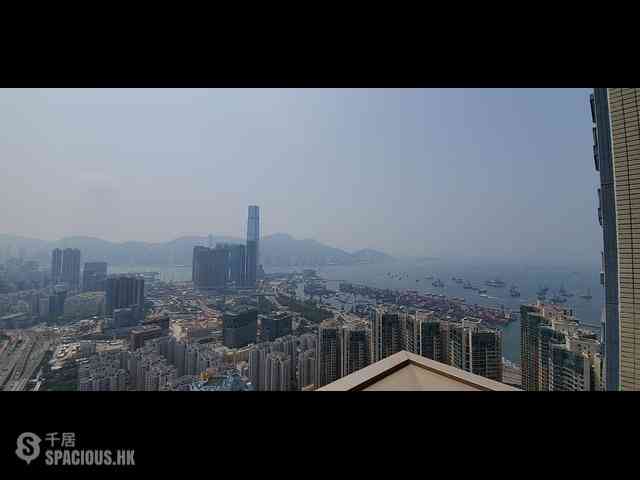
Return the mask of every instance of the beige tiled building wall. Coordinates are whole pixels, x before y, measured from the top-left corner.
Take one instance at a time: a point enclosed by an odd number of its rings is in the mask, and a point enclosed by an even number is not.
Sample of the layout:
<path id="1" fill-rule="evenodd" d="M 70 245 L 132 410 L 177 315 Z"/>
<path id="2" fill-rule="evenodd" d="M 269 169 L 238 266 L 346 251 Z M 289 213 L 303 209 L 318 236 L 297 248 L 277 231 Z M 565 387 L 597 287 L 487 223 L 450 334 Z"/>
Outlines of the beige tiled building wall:
<path id="1" fill-rule="evenodd" d="M 608 88 L 615 190 L 618 255 L 619 308 L 620 320 L 620 386 L 622 390 L 640 390 L 640 89 L 636 88 Z"/>

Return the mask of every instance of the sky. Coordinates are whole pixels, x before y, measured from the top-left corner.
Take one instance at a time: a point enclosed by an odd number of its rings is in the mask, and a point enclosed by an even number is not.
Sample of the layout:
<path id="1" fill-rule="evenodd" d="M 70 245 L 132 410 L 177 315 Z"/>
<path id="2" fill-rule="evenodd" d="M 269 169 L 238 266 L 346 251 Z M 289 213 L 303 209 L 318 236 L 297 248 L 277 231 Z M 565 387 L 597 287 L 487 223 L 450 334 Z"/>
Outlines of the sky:
<path id="1" fill-rule="evenodd" d="M 0 89 L 0 232 L 52 240 L 75 235 L 91 236 L 113 241 L 167 241 L 185 235 L 245 235 L 248 204 L 260 205 L 263 235 L 282 232 L 298 238 L 309 238 L 350 251 L 370 247 L 398 256 L 471 256 L 475 257 L 599 259 L 602 241 L 596 213 L 598 176 L 593 165 L 589 89 Z"/>

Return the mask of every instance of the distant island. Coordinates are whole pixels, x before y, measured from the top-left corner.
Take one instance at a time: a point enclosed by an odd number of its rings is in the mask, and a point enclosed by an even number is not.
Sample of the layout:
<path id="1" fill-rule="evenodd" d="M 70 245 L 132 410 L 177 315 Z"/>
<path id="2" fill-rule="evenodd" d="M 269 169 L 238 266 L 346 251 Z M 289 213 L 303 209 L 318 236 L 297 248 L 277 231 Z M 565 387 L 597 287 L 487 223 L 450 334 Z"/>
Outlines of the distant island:
<path id="1" fill-rule="evenodd" d="M 82 261 L 105 261 L 112 265 L 191 265 L 193 248 L 197 245 L 207 245 L 210 239 L 206 236 L 184 236 L 168 242 L 157 243 L 132 241 L 124 242 L 112 242 L 92 237 L 68 237 L 53 242 L 12 235 L 0 234 L 0 258 L 11 256 L 24 256 L 47 264 L 52 248 L 79 248 L 82 252 Z M 260 244 L 261 263 L 266 267 L 341 265 L 349 265 L 393 262 L 394 258 L 387 254 L 373 249 L 366 249 L 350 252 L 323 244 L 313 239 L 297 239 L 287 234 L 280 233 L 263 237 Z M 243 239 L 225 236 L 212 236 L 213 243 L 244 243 Z"/>

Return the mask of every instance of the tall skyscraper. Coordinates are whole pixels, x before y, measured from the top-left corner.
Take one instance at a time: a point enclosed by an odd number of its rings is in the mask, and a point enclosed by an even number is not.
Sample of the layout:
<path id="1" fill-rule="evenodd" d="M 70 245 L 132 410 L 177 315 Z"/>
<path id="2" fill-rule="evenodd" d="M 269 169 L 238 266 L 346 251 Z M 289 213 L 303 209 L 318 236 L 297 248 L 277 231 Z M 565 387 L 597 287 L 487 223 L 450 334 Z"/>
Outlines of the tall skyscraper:
<path id="1" fill-rule="evenodd" d="M 105 313 L 108 316 L 113 315 L 114 309 L 131 308 L 136 310 L 138 318 L 142 318 L 144 310 L 144 278 L 140 276 L 123 274 L 121 275 L 111 275 L 106 278 Z"/>
<path id="2" fill-rule="evenodd" d="M 195 287 L 202 288 L 218 288 L 226 286 L 228 282 L 233 281 L 237 286 L 241 286 L 244 282 L 245 275 L 244 270 L 244 264 L 245 258 L 243 245 L 232 245 L 219 243 L 214 248 L 210 248 L 202 246 L 195 246 L 193 250 L 192 269 L 192 279 Z"/>
<path id="3" fill-rule="evenodd" d="M 320 325 L 318 329 L 317 345 L 316 350 L 316 369 L 317 367 L 316 379 L 318 387 L 331 383 L 341 377 L 342 368 L 341 341 L 341 330 L 335 320 L 325 320 Z"/>
<path id="4" fill-rule="evenodd" d="M 230 275 L 230 246 L 223 244 L 217 244 L 215 248 L 211 250 L 213 269 L 213 287 L 224 287 L 229 279 Z"/>
<path id="5" fill-rule="evenodd" d="M 246 281 L 247 285 L 252 287 L 255 286 L 258 271 L 259 257 L 260 220 L 259 211 L 259 206 L 248 206 L 248 213 L 247 234 L 246 257 Z"/>
<path id="6" fill-rule="evenodd" d="M 62 268 L 63 254 L 61 249 L 57 248 L 52 251 L 51 277 L 53 285 L 54 284 L 60 283 L 62 276 Z"/>
<path id="7" fill-rule="evenodd" d="M 640 88 L 596 88 L 591 98 L 595 167 L 600 173 L 599 205 L 598 214 L 603 230 L 602 279 L 605 297 L 603 313 L 604 377 L 607 390 L 640 390 L 640 310 L 634 302 L 640 301 L 640 282 L 635 277 L 634 271 L 640 270 L 640 237 L 633 234 L 640 223 L 636 216 L 640 209 L 640 198 L 636 193 L 640 185 L 640 177 L 637 173 L 640 162 L 640 127 L 639 123 L 640 107 Z"/>
<path id="8" fill-rule="evenodd" d="M 80 285 L 81 255 L 80 249 L 67 248 L 63 250 L 62 259 L 62 266 L 61 281 L 73 289 L 79 289 Z"/>
<path id="9" fill-rule="evenodd" d="M 230 280 L 234 283 L 236 287 L 244 286 L 246 281 L 246 245 L 231 245 L 230 248 L 229 260 L 230 274 Z"/>
<path id="10" fill-rule="evenodd" d="M 83 289 L 85 292 L 98 291 L 104 291 L 107 274 L 107 262 L 86 262 L 84 266 L 83 275 Z"/>
<path id="11" fill-rule="evenodd" d="M 211 255 L 211 249 L 203 246 L 194 246 L 192 264 L 192 280 L 195 286 L 199 288 L 209 288 L 212 284 L 212 271 L 213 267 Z"/>
<path id="12" fill-rule="evenodd" d="M 341 376 L 346 376 L 371 364 L 371 342 L 369 329 L 362 327 L 356 327 L 348 326 L 343 328 L 342 333 L 342 345 L 341 350 L 342 354 L 341 369 Z"/>
<path id="13" fill-rule="evenodd" d="M 388 310 L 384 308 L 377 308 L 370 313 L 371 337 L 371 350 L 374 362 L 385 358 L 404 349 L 404 345 L 406 337 L 405 326 L 406 328 L 406 314 L 399 311 Z"/>

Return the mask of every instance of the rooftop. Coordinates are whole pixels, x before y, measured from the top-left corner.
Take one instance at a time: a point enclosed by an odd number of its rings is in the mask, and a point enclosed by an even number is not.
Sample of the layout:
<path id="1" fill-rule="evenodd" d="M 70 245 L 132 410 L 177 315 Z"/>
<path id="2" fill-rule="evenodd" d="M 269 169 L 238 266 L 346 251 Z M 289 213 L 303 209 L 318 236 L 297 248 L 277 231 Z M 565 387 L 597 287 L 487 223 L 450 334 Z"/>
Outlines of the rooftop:
<path id="1" fill-rule="evenodd" d="M 401 351 L 338 380 L 319 389 L 319 391 L 383 391 L 387 390 L 418 391 L 518 391 L 518 389 L 459 369 L 406 351 Z"/>

